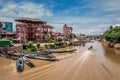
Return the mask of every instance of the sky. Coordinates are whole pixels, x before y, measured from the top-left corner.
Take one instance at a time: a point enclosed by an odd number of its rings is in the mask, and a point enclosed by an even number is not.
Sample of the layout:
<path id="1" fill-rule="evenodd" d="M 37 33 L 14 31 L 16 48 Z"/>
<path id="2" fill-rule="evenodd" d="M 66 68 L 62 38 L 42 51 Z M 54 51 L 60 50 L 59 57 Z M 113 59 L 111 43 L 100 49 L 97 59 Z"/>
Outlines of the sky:
<path id="1" fill-rule="evenodd" d="M 0 21 L 9 21 L 14 23 L 14 31 L 15 29 L 15 24 L 14 19 L 19 18 L 17 17 L 22 17 L 37 18 L 44 21 L 47 21 L 47 24 L 54 26 L 54 31 L 58 32 L 62 32 L 63 26 L 65 24 L 66 24 L 73 27 L 73 32 L 76 34 L 83 33 L 87 35 L 92 35 L 101 34 L 111 25 L 120 24 L 120 4 L 119 6 L 120 0 L 0 0 Z"/>

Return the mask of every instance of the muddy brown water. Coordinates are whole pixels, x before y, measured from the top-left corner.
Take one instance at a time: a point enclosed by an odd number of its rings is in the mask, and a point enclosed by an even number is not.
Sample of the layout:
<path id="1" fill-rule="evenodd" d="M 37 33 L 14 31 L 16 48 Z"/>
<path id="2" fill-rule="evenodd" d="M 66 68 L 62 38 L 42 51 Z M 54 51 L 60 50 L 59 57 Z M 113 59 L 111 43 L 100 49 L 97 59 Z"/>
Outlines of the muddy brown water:
<path id="1" fill-rule="evenodd" d="M 85 47 L 81 46 L 74 47 L 78 49 L 77 50 L 71 57 L 66 58 L 59 61 L 53 62 L 49 61 L 37 60 L 32 59 L 33 63 L 37 66 L 34 68 L 30 68 L 26 65 L 25 64 L 25 68 L 24 72 L 18 73 L 16 70 L 16 61 L 8 59 L 1 57 L 0 58 L 0 80 L 120 80 L 120 50 L 116 49 L 106 48 L 108 47 L 103 46 L 100 42 L 96 41 L 92 42 L 94 43 L 86 43 Z M 93 50 L 89 50 L 88 52 L 88 48 L 92 45 L 93 46 Z M 61 54 L 59 53 L 58 53 L 53 54 L 57 56 L 62 55 L 66 53 Z M 71 54 L 70 52 L 69 54 Z"/>

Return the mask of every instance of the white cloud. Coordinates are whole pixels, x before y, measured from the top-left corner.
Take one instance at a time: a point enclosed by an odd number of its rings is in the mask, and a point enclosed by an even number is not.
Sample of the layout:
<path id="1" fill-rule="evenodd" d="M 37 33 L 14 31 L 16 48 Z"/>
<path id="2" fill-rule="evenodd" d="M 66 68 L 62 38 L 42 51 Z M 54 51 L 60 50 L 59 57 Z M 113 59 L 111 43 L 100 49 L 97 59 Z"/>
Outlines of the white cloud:
<path id="1" fill-rule="evenodd" d="M 54 27 L 53 31 L 56 32 L 63 32 L 63 28 L 64 24 L 54 23 L 47 23 L 50 25 L 54 26 Z"/>
<path id="2" fill-rule="evenodd" d="M 101 14 L 103 15 L 106 14 L 110 15 L 111 14 L 115 14 L 120 12 L 120 4 L 119 6 L 120 0 L 94 0 L 92 1 L 90 0 L 91 1 L 87 4 L 83 6 L 86 8 L 88 8 L 92 10 L 89 14 L 94 14 L 92 15 Z M 89 1 L 89 0 L 88 0 L 88 1 Z"/>
<path id="3" fill-rule="evenodd" d="M 17 3 L 13 2 L 9 2 L 3 5 L 4 1 L 4 0 L 0 2 L 0 4 L 2 7 L 0 9 L 0 21 L 14 22 L 13 23 L 13 29 L 15 32 L 15 24 L 14 19 L 18 18 L 19 17 L 23 17 L 38 18 L 43 18 L 48 17 L 53 15 L 51 11 L 52 10 L 50 10 L 46 8 L 45 7 L 43 4 L 40 4 L 28 2 L 27 3 L 25 2 Z"/>
<path id="4" fill-rule="evenodd" d="M 81 13 L 80 9 L 81 11 L 81 7 L 77 6 L 78 7 L 73 7 L 69 9 L 64 10 L 63 13 L 64 14 L 68 14 L 73 13 L 77 14 Z"/>
<path id="5" fill-rule="evenodd" d="M 64 17 L 58 16 L 60 17 L 55 17 L 47 21 L 48 23 L 49 24 L 54 26 L 54 31 L 58 31 L 63 32 L 63 28 L 64 24 L 68 24 L 66 25 L 73 27 L 73 32 L 77 34 L 80 33 L 84 33 L 89 35 L 90 34 L 102 34 L 111 24 L 108 23 L 112 21 L 107 20 L 109 21 L 106 20 L 108 19 L 99 18 L 95 18 L 85 17 L 87 18 L 83 17 Z"/>
<path id="6" fill-rule="evenodd" d="M 41 18 L 48 17 L 53 15 L 49 9 L 46 9 L 44 5 L 42 4 L 33 3 L 27 2 L 28 3 L 24 2 L 20 3 L 9 2 L 11 3 L 4 4 L 4 5 L 0 10 L 0 15 L 1 13 L 0 17 L 5 17 L 9 18 L 7 17 L 11 18 L 24 17 Z"/>
<path id="7" fill-rule="evenodd" d="M 0 9 L 0 20 L 3 21 L 12 21 L 12 23 L 14 19 L 20 17 L 24 17 L 39 18 L 43 19 L 49 23 L 47 24 L 50 24 L 55 27 L 54 31 L 58 31 L 62 32 L 63 30 L 63 25 L 66 24 L 70 26 L 73 26 L 73 32 L 76 33 L 94 34 L 100 34 L 106 30 L 110 25 L 113 25 L 120 22 L 120 18 L 117 16 L 120 16 L 120 4 L 119 6 L 120 0 L 96 0 L 90 1 L 92 0 L 86 0 L 88 3 L 83 6 L 76 6 L 62 12 L 67 14 L 71 13 L 70 14 L 76 13 L 74 14 L 82 14 L 86 15 L 87 13 L 87 16 L 81 16 L 83 15 L 75 16 L 66 16 L 62 14 L 59 14 L 53 15 L 52 10 L 48 9 L 44 4 L 41 4 L 29 2 L 23 2 L 17 3 L 13 2 L 9 2 L 3 5 L 4 0 L 1 0 L 0 5 L 1 6 L 3 6 Z M 82 12 L 83 9 L 90 9 L 90 12 L 89 10 L 83 13 Z M 53 3 L 52 7 L 56 7 L 54 5 Z M 57 11 L 61 13 L 61 10 Z M 101 16 L 95 16 L 93 15 L 99 15 Z M 91 17 L 88 16 L 92 15 Z M 49 5 L 46 6 L 49 7 Z M 56 11 L 55 13 L 57 13 Z M 53 17 L 50 17 L 51 16 Z"/>
<path id="8" fill-rule="evenodd" d="M 104 3 L 103 1 L 103 7 L 105 8 L 102 8 L 106 11 L 116 11 L 120 10 L 120 4 L 119 6 L 120 0 L 110 0 Z"/>

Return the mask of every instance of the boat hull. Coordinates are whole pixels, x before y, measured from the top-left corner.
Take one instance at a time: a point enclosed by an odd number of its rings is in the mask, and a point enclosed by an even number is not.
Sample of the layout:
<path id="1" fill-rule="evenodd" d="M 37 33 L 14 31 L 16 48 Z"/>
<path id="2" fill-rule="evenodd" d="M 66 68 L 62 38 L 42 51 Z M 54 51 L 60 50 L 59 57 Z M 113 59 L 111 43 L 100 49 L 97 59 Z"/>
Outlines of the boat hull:
<path id="1" fill-rule="evenodd" d="M 16 62 L 17 71 L 20 72 L 24 71 L 24 64 L 23 57 L 21 56 L 19 56 Z"/>

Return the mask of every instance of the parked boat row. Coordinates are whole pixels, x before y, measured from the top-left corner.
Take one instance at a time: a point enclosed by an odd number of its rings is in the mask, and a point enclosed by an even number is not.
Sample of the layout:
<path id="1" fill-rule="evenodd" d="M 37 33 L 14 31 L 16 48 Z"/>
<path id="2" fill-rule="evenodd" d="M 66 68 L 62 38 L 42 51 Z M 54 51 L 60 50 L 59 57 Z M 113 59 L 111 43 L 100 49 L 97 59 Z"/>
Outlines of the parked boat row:
<path id="1" fill-rule="evenodd" d="M 26 57 L 34 59 L 47 60 L 52 61 L 56 61 L 57 60 L 56 57 L 46 56 L 38 56 L 31 54 L 27 54 L 29 55 L 25 55 Z"/>
<path id="2" fill-rule="evenodd" d="M 42 51 L 40 52 L 36 52 L 26 53 L 23 55 L 29 58 L 38 59 L 43 60 L 56 61 L 57 60 L 55 56 L 51 55 L 51 52 L 46 51 Z"/>
<path id="3" fill-rule="evenodd" d="M 78 50 L 76 49 L 63 50 L 51 49 L 47 50 L 52 53 L 59 53 L 68 52 L 72 52 Z"/>
<path id="4" fill-rule="evenodd" d="M 24 63 L 28 65 L 30 67 L 35 67 L 35 66 L 32 62 L 32 61 L 27 58 L 31 58 L 34 59 L 47 60 L 52 61 L 56 61 L 59 59 L 56 59 L 56 57 L 52 55 L 52 52 L 72 52 L 77 50 L 75 49 L 72 49 L 68 50 L 63 50 L 59 51 L 61 50 L 57 51 L 59 50 L 44 51 L 38 52 L 34 52 L 24 53 L 18 56 L 16 56 L 9 54 L 1 52 L 0 51 L 0 56 L 7 58 L 8 58 L 12 59 L 17 60 L 16 63 L 16 68 L 18 72 L 20 72 L 24 71 Z"/>
<path id="5" fill-rule="evenodd" d="M 17 60 L 17 56 L 15 56 L 2 52 L 0 52 L 0 56 L 3 57 L 10 59 Z"/>

